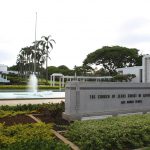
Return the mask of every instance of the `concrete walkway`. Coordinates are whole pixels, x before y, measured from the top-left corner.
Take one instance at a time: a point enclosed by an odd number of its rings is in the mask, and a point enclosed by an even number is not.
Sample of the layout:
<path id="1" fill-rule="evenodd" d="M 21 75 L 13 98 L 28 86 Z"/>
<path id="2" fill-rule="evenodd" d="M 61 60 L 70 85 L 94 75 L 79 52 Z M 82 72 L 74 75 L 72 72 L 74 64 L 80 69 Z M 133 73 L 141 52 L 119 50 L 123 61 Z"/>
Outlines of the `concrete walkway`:
<path id="1" fill-rule="evenodd" d="M 13 100 L 15 99 L 9 100 L 0 100 L 0 105 L 11 105 L 11 106 L 16 105 L 19 104 L 17 105 L 22 104 L 20 105 L 27 104 L 35 104 L 50 103 L 60 103 L 61 101 L 65 101 L 65 99 L 63 98 L 59 98 L 61 99 L 37 99 L 23 100 Z"/>

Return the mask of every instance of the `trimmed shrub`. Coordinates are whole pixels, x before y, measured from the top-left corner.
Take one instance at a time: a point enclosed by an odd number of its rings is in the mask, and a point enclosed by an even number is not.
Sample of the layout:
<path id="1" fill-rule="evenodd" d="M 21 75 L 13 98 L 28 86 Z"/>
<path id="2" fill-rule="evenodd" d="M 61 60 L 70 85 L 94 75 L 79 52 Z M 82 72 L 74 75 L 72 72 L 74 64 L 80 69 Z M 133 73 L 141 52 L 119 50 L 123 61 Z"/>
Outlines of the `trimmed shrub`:
<path id="1" fill-rule="evenodd" d="M 35 123 L 37 124 L 16 125 L 8 127 L 3 126 L 5 125 L 0 124 L 0 149 L 3 150 L 60 150 L 58 149 L 65 150 L 69 150 L 70 148 L 66 145 L 57 140 L 56 139 L 52 133 L 51 131 L 52 127 L 50 124 L 39 123 Z"/>
<path id="2" fill-rule="evenodd" d="M 133 149 L 142 147 L 150 145 L 150 114 L 146 114 L 144 115 L 137 115 L 120 117 L 116 117 L 108 118 L 103 120 L 99 120 L 79 121 L 75 121 L 69 128 L 66 134 L 66 135 L 71 141 L 75 143 L 83 150 L 97 150 L 101 149 L 108 150 L 114 150 Z"/>

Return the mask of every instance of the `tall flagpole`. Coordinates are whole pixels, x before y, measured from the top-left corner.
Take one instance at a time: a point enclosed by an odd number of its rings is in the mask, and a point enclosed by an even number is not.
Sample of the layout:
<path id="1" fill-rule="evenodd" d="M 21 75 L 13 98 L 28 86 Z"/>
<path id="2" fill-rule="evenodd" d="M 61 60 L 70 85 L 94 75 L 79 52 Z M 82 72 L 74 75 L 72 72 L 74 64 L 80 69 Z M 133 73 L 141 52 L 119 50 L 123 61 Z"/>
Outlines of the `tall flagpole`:
<path id="1" fill-rule="evenodd" d="M 34 50 L 35 50 L 34 55 L 34 74 L 36 74 L 36 47 L 37 49 L 36 44 L 37 44 L 36 41 L 36 35 L 37 21 L 37 12 L 36 12 L 35 25 L 35 37 Z"/>

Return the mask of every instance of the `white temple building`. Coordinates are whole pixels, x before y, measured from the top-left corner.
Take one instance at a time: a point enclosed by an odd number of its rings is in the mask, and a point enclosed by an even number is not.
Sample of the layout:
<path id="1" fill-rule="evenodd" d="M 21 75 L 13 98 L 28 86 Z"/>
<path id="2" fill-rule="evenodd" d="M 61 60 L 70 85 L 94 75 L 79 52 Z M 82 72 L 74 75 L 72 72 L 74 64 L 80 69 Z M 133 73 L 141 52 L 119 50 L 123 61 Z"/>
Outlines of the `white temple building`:
<path id="1" fill-rule="evenodd" d="M 132 67 L 120 68 L 117 69 L 117 72 L 124 75 L 127 74 L 134 74 L 136 75 L 135 79 L 134 77 L 131 82 L 138 83 L 142 82 L 145 83 L 150 83 L 150 55 L 144 55 L 142 59 L 142 66 L 136 66 Z"/>
<path id="2" fill-rule="evenodd" d="M 124 75 L 129 74 L 135 74 L 136 77 L 132 79 L 132 81 L 130 82 L 137 83 L 150 83 L 150 55 L 145 55 L 144 57 L 143 55 L 142 62 L 142 66 L 127 67 L 123 68 L 119 68 L 118 67 L 117 72 Z M 98 82 L 105 81 L 109 81 L 113 78 L 110 76 L 97 77 L 93 76 L 95 77 L 89 76 L 64 76 L 63 74 L 57 73 L 55 73 L 50 76 L 51 86 L 55 86 L 55 78 L 59 78 L 59 85 L 60 87 L 64 87 L 65 85 L 65 81 L 93 81 Z"/>
<path id="3" fill-rule="evenodd" d="M 0 64 L 0 83 L 9 83 L 11 81 L 7 80 L 7 76 L 5 75 L 1 75 L 4 73 L 7 74 L 8 71 L 7 70 L 8 67 L 6 66 L 8 65 Z"/>
<path id="4" fill-rule="evenodd" d="M 85 120 L 93 118 L 95 119 L 99 119 L 118 115 L 130 115 L 137 114 L 150 113 L 150 55 L 145 55 L 143 58 L 142 62 L 142 66 L 138 66 L 125 68 L 121 68 L 117 69 L 119 73 L 126 74 L 135 74 L 136 76 L 132 82 L 85 82 L 75 81 L 67 82 L 65 90 L 65 112 L 63 112 L 63 118 L 69 120 L 69 121 L 74 120 Z"/>
<path id="5" fill-rule="evenodd" d="M 3 72 L 1 73 L 6 72 L 7 72 L 7 65 L 1 64 L 0 64 L 0 72 Z"/>

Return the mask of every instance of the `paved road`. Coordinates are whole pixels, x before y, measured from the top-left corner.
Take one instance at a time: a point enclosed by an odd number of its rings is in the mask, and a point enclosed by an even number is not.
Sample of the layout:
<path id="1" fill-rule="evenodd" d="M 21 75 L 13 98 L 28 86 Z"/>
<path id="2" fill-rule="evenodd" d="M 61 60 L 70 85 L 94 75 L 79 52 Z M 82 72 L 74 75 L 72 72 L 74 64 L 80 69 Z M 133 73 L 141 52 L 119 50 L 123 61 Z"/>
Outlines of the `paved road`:
<path id="1" fill-rule="evenodd" d="M 63 98 L 61 99 L 41 99 L 27 100 L 0 100 L 0 105 L 13 105 L 22 104 L 20 105 L 27 104 L 35 104 L 50 103 L 60 103 L 61 101 L 65 101 L 65 99 Z"/>

